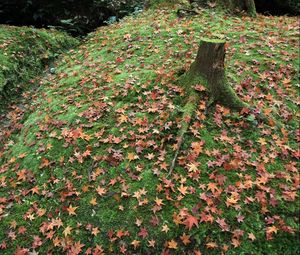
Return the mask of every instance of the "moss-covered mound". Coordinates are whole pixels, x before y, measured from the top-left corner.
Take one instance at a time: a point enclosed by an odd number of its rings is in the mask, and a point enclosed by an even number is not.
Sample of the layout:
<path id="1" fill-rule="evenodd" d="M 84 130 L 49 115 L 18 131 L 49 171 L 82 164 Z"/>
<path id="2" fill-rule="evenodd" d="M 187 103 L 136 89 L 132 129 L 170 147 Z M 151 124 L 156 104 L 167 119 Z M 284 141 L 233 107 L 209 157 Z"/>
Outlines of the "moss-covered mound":
<path id="1" fill-rule="evenodd" d="M 40 73 L 44 66 L 55 57 L 59 55 L 63 51 L 77 44 L 77 40 L 65 34 L 54 30 L 36 29 L 25 27 L 17 27 L 4 25 L 0 25 L 0 97 L 11 92 L 15 92 L 20 88 L 26 88 L 28 81 Z"/>
<path id="2" fill-rule="evenodd" d="M 297 167 L 297 100 L 296 96 L 298 64 L 298 22 L 296 18 L 258 16 L 257 19 L 231 17 L 219 13 L 203 10 L 201 15 L 178 20 L 175 10 L 148 10 L 137 17 L 130 17 L 117 24 L 99 29 L 81 46 L 68 54 L 58 63 L 56 75 L 49 75 L 40 81 L 40 87 L 26 111 L 26 119 L 19 118 L 20 109 L 10 112 L 12 126 L 3 127 L 0 155 L 0 220 L 0 244 L 1 254 L 236 254 L 296 254 L 300 251 L 297 245 L 298 215 L 297 191 L 299 178 Z M 193 61 L 201 36 L 228 40 L 226 62 L 229 81 L 242 100 L 256 107 L 267 116 L 274 116 L 284 125 L 280 130 L 272 121 L 260 123 L 253 115 L 235 113 L 219 106 L 206 110 L 207 100 L 200 101 L 181 149 L 174 170 L 168 175 L 170 165 L 177 147 L 177 135 L 185 102 L 185 92 L 177 81 L 183 69 L 187 69 Z M 205 94 L 200 83 L 196 89 Z M 13 132 L 15 125 L 21 130 Z"/>

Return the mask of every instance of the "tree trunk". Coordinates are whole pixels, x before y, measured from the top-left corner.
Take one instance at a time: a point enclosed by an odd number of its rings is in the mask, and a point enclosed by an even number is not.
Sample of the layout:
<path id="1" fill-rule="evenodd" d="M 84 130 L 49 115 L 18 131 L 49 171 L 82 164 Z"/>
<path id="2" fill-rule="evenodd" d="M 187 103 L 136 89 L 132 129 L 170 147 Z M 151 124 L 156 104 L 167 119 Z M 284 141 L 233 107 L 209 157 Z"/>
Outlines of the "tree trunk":
<path id="1" fill-rule="evenodd" d="M 182 83 L 189 94 L 193 86 L 193 85 L 200 84 L 205 86 L 208 91 L 211 98 L 210 101 L 218 103 L 232 109 L 236 110 L 240 110 L 248 105 L 242 101 L 236 94 L 232 88 L 228 83 L 226 78 L 225 71 L 224 63 L 225 57 L 225 41 L 219 40 L 211 40 L 205 39 L 200 42 L 199 50 L 198 51 L 197 56 L 194 62 L 191 66 L 189 71 L 185 75 L 182 80 Z"/>
<path id="2" fill-rule="evenodd" d="M 237 12 L 245 11 L 248 15 L 252 17 L 256 17 L 256 11 L 255 4 L 254 0 L 215 0 L 216 3 L 218 3 L 218 5 L 223 7 L 233 12 L 239 11 Z M 212 1 L 206 0 L 189 0 L 190 4 L 197 3 L 195 4 L 203 5 L 207 5 L 207 4 Z"/>
<path id="3" fill-rule="evenodd" d="M 246 9 L 246 13 L 247 12 L 249 16 L 254 17 L 256 17 L 256 8 L 254 0 L 245 0 Z"/>
<path id="4" fill-rule="evenodd" d="M 255 4 L 254 0 L 218 0 L 219 3 L 224 6 L 230 10 L 234 12 L 239 11 L 237 12 L 242 12 L 242 11 L 246 12 L 249 16 L 254 17 L 256 17 L 256 11 Z"/>

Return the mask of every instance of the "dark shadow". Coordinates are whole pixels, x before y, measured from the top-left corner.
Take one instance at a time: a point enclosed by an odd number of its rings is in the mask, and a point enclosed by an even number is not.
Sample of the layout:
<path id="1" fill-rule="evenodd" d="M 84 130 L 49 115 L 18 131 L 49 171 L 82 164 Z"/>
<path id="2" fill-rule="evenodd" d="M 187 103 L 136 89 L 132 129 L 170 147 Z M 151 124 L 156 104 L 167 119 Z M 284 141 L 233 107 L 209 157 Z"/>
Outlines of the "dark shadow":
<path id="1" fill-rule="evenodd" d="M 113 22 L 135 11 L 136 5 L 130 5 L 122 4 L 117 7 L 113 5 L 109 4 L 110 0 L 106 0 L 102 3 L 101 1 L 96 2 L 92 0 L 0 0 L 0 24 L 6 24 L 20 26 L 33 26 L 37 28 L 47 28 L 52 27 L 63 30 L 75 36 L 85 35 L 100 26 L 106 25 L 109 22 Z"/>
<path id="2" fill-rule="evenodd" d="M 255 3 L 257 12 L 265 15 L 280 16 L 282 15 L 295 16 L 299 15 L 300 7 L 300 0 L 255 0 Z"/>

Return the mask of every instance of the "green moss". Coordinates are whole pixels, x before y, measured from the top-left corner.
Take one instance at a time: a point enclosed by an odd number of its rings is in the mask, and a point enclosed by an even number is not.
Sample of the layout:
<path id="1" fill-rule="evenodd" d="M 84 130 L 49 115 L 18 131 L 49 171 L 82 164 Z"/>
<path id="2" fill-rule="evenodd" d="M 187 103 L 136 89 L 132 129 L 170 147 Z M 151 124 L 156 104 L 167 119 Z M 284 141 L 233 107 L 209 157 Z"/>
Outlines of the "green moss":
<path id="1" fill-rule="evenodd" d="M 45 66 L 51 62 L 63 51 L 78 44 L 77 40 L 63 33 L 53 30 L 37 29 L 26 27 L 17 27 L 2 25 L 0 27 L 0 45 L 2 46 L 0 49 L 0 96 L 15 94 L 17 91 L 28 88 L 30 83 L 29 80 L 33 78 L 41 72 Z"/>
<path id="2" fill-rule="evenodd" d="M 87 40 L 56 63 L 56 74 L 44 77 L 38 90 L 32 100 L 33 107 L 26 114 L 21 130 L 14 130 L 3 143 L 3 148 L 0 152 L 0 197 L 3 220 L 0 229 L 0 239 L 6 241 L 7 247 L 0 254 L 14 254 L 18 245 L 32 250 L 33 235 L 38 235 L 45 241 L 35 251 L 45 255 L 49 250 L 55 254 L 63 254 L 67 248 L 52 246 L 55 237 L 67 241 L 63 231 L 67 225 L 72 227 L 72 245 L 76 242 L 84 243 L 83 252 L 100 244 L 107 254 L 121 254 L 120 247 L 125 243 L 128 254 L 160 254 L 170 240 L 176 241 L 179 249 L 170 251 L 177 255 L 193 252 L 196 246 L 204 254 L 220 254 L 223 244 L 229 245 L 228 254 L 283 254 L 293 254 L 297 243 L 296 235 L 278 230 L 271 241 L 265 239 L 266 217 L 277 215 L 283 218 L 286 225 L 297 229 L 298 223 L 294 218 L 287 215 L 297 211 L 297 202 L 284 200 L 284 189 L 293 189 L 296 173 L 289 164 L 296 161 L 293 155 L 297 148 L 297 142 L 295 138 L 297 102 L 293 92 L 298 79 L 292 73 L 298 70 L 294 47 L 297 37 L 295 20 L 291 18 L 261 17 L 257 21 L 246 18 L 229 17 L 220 12 L 203 11 L 199 16 L 178 20 L 174 11 L 165 9 L 145 12 L 136 17 L 129 17 L 112 26 L 104 27 L 89 35 Z M 206 85 L 204 79 L 184 76 L 178 79 L 177 70 L 189 68 L 196 55 L 200 37 L 225 39 L 231 43 L 226 58 L 226 64 L 230 84 L 239 96 L 252 105 L 262 105 L 267 108 L 274 103 L 265 99 L 268 92 L 276 99 L 274 107 L 278 110 L 290 112 L 293 120 L 282 120 L 288 123 L 286 135 L 261 123 L 257 126 L 247 119 L 220 106 L 207 110 L 207 92 L 198 92 L 192 86 L 196 84 Z M 172 216 L 186 211 L 199 219 L 202 212 L 210 213 L 214 218 L 213 222 L 199 222 L 199 227 L 194 226 L 190 229 L 183 224 L 176 225 Z M 262 214 L 260 204 L 255 197 L 258 191 L 270 191 L 274 189 L 279 204 L 275 207 L 269 205 L 271 194 L 266 193 L 268 213 Z M 169 167 L 174 157 L 174 149 L 181 127 L 187 129 L 174 171 L 168 176 Z M 62 220 L 63 228 L 54 227 L 54 236 L 50 241 L 40 230 L 41 225 L 58 218 Z M 14 219 L 27 228 L 26 237 L 18 234 L 15 240 L 10 239 L 7 230 L 18 231 L 12 229 L 10 223 Z M 237 203 L 240 209 L 225 205 L 233 189 L 241 196 Z M 244 231 L 239 248 L 232 247 L 232 232 L 237 229 Z M 263 174 L 270 177 L 265 186 L 255 184 L 261 176 L 260 164 L 266 165 Z M 231 231 L 223 231 L 215 221 L 218 217 L 226 219 Z M 33 179 L 19 180 L 19 171 L 25 169 L 31 172 Z M 208 187 L 208 183 L 215 183 L 222 193 L 216 197 Z M 185 246 L 179 237 L 184 233 L 191 235 L 191 243 Z M 285 72 L 291 79 L 290 84 L 275 73 Z M 207 250 L 207 242 L 216 242 L 219 248 Z M 270 55 L 278 64 L 272 69 L 266 54 Z M 69 215 L 67 208 L 71 205 L 77 207 L 75 215 Z M 253 182 L 251 189 L 242 188 L 247 178 Z M 277 83 L 261 79 L 263 72 L 271 71 L 267 76 Z M 35 217 L 32 221 L 23 217 L 29 209 Z M 37 217 L 37 208 L 44 208 L 46 212 L 42 217 Z M 148 235 L 145 239 L 139 234 L 142 228 L 147 228 Z M 119 230 L 130 232 L 128 236 L 116 237 Z M 100 195 L 96 190 L 98 186 L 106 189 L 106 194 Z M 40 194 L 34 194 L 30 191 L 35 186 L 39 186 Z M 135 251 L 132 243 L 134 239 L 141 242 Z M 277 35 L 274 27 L 278 23 L 283 27 Z M 93 227 L 98 227 L 100 232 L 96 235 L 90 232 Z M 248 238 L 248 233 L 254 233 L 257 239 L 252 241 Z M 184 196 L 180 191 L 181 185 L 188 188 Z M 161 209 L 154 207 L 160 202 L 155 199 L 163 199 Z M 48 159 L 50 164 L 42 167 L 42 159 Z M 156 247 L 148 247 L 151 239 L 156 241 Z M 240 214 L 246 218 L 239 223 L 236 217 Z M 260 37 L 277 42 L 270 48 L 270 42 Z M 191 162 L 195 164 L 199 172 L 190 167 Z M 285 58 L 289 59 L 290 66 L 280 64 L 287 62 Z M 148 191 L 138 199 L 139 192 Z M 137 219 L 142 220 L 141 226 L 135 223 Z M 221 186 L 222 175 L 227 178 Z M 193 117 L 188 125 L 186 117 Z M 237 168 L 234 160 L 241 160 Z M 169 231 L 163 231 L 163 227 L 168 226 Z M 254 202 L 248 202 L 247 198 L 253 198 Z M 90 204 L 95 197 L 96 204 Z M 208 196 L 208 201 L 202 198 Z"/>

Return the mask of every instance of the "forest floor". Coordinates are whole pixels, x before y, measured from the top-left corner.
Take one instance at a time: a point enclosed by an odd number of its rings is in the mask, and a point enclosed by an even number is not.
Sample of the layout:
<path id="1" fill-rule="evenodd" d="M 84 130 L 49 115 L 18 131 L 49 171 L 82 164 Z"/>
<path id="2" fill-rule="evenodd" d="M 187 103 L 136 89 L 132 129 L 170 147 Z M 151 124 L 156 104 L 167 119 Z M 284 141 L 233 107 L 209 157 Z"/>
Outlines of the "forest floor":
<path id="1" fill-rule="evenodd" d="M 177 18 L 176 9 L 150 10 L 125 18 L 121 22 L 99 29 L 89 35 L 81 45 L 65 54 L 55 65 L 55 71 L 35 79 L 36 90 L 26 93 L 21 106 L 14 106 L 2 117 L 0 139 L 0 254 L 275 254 L 299 254 L 299 174 L 297 169 L 299 133 L 298 125 L 299 85 L 299 23 L 296 17 L 276 17 L 259 15 L 255 18 L 231 16 L 214 10 L 203 10 L 196 16 Z M 187 70 L 195 58 L 200 40 L 204 38 L 227 40 L 226 68 L 229 82 L 241 99 L 271 118 L 266 122 L 260 122 L 254 114 L 233 112 L 219 105 L 207 110 L 207 99 L 200 83 L 197 88 L 205 97 L 200 101 L 172 173 L 168 175 L 171 162 L 175 154 L 185 96 L 185 92 L 178 82 L 180 75 Z M 279 128 L 274 122 L 279 122 L 283 125 Z"/>

